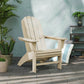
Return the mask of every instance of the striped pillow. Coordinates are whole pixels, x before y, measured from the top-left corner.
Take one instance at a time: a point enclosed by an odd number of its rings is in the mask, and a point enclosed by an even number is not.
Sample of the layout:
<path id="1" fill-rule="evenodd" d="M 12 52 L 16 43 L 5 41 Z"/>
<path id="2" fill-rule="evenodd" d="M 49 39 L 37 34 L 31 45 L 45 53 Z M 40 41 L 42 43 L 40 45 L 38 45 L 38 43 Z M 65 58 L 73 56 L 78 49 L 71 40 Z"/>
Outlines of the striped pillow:
<path id="1" fill-rule="evenodd" d="M 64 44 L 64 46 L 62 50 L 62 62 L 67 63 L 69 63 L 69 60 L 71 52 L 73 48 L 74 44 Z M 58 56 L 54 57 L 50 60 L 54 61 L 57 61 L 58 57 L 56 57 Z M 55 49 L 57 48 L 57 44 L 56 42 Z"/>

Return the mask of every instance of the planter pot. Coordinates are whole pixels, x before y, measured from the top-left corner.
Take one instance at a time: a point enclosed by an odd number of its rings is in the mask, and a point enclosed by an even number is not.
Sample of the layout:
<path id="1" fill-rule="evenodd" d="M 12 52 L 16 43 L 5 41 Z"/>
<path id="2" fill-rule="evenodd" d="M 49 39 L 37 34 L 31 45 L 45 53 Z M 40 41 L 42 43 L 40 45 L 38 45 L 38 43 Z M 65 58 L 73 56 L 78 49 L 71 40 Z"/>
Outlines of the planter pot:
<path id="1" fill-rule="evenodd" d="M 10 54 L 12 55 L 0 55 L 0 57 L 5 59 L 9 62 L 8 63 L 9 66 L 12 62 L 12 56 L 14 55 Z"/>
<path id="2" fill-rule="evenodd" d="M 75 42 L 79 42 L 79 39 L 74 39 Z"/>
<path id="3" fill-rule="evenodd" d="M 8 62 L 7 61 L 1 62 L 0 60 L 0 72 L 7 72 L 8 64 Z"/>
<path id="4" fill-rule="evenodd" d="M 78 20 L 78 26 L 82 26 L 82 20 Z"/>

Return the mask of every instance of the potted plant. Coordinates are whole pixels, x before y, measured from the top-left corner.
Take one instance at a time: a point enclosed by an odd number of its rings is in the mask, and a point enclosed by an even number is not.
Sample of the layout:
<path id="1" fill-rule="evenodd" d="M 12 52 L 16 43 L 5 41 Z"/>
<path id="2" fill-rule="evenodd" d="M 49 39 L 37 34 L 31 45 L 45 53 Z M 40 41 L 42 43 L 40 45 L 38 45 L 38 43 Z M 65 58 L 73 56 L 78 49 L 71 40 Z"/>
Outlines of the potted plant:
<path id="1" fill-rule="evenodd" d="M 12 53 L 11 53 L 13 50 L 15 42 L 15 40 L 11 38 L 9 42 L 8 43 L 8 39 L 7 41 L 6 39 L 1 41 L 0 44 L 1 55 L 0 56 L 3 58 L 8 60 L 8 64 L 11 64 L 12 60 Z"/>
<path id="2" fill-rule="evenodd" d="M 78 26 L 82 26 L 82 19 L 84 15 L 84 12 L 75 12 L 71 15 L 77 18 L 77 22 Z"/>
<path id="3" fill-rule="evenodd" d="M 79 36 L 75 36 L 74 39 L 75 42 L 77 42 L 81 39 L 80 38 Z"/>
<path id="4" fill-rule="evenodd" d="M 8 64 L 12 63 L 11 62 L 12 53 L 11 55 L 11 53 L 14 47 L 15 42 L 12 37 L 11 39 L 10 37 L 10 41 L 9 38 L 8 33 L 10 30 L 9 31 L 7 27 L 4 26 L 6 25 L 4 25 L 7 20 L 11 17 L 14 16 L 18 16 L 12 11 L 16 9 L 16 6 L 14 5 L 12 5 L 8 3 L 10 0 L 0 0 L 0 47 L 1 55 L 0 55 L 3 59 L 4 58 L 8 60 Z M 19 3 L 21 3 L 21 0 L 13 0 L 16 1 Z"/>
<path id="5" fill-rule="evenodd" d="M 7 60 L 3 59 L 5 58 L 0 58 L 0 72 L 6 72 L 8 67 Z"/>

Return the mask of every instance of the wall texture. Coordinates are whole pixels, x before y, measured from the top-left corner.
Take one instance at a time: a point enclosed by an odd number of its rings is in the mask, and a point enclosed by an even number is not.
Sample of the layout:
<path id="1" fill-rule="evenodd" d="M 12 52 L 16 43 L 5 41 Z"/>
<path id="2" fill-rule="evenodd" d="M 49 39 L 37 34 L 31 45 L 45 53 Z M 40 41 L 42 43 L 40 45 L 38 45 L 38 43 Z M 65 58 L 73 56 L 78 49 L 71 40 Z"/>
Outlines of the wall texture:
<path id="1" fill-rule="evenodd" d="M 25 47 L 24 42 L 19 41 L 18 38 L 20 36 L 24 36 L 22 35 L 21 24 L 21 19 L 26 16 L 34 16 L 39 19 L 42 25 L 43 30 L 45 35 L 53 36 L 58 37 L 65 37 L 69 39 L 69 26 L 75 24 L 76 24 L 72 16 L 72 14 L 73 12 L 78 10 L 83 11 L 84 11 L 84 0 L 22 0 L 22 4 L 15 3 L 13 0 L 9 0 L 11 1 L 9 3 L 17 5 L 17 10 L 13 12 L 15 12 L 19 17 L 18 18 L 14 17 L 9 19 L 6 23 L 5 25 L 10 29 L 10 28 L 13 29 L 10 33 L 10 34 L 16 41 L 16 42 L 13 53 L 15 57 L 16 56 L 23 56 L 25 53 Z M 48 41 L 47 46 L 49 48 L 54 48 L 55 42 L 55 41 L 50 40 L 52 41 Z M 46 41 L 47 43 L 47 40 Z"/>

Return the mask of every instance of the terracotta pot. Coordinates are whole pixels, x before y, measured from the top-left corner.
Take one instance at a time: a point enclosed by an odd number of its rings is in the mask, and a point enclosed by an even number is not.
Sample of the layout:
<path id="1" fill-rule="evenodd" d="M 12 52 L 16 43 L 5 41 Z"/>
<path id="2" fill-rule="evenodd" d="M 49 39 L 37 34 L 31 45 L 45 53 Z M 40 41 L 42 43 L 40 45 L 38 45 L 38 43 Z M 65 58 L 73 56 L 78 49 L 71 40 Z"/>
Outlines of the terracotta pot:
<path id="1" fill-rule="evenodd" d="M 8 61 L 8 65 L 12 64 L 12 56 L 14 55 L 10 54 L 12 55 L 0 55 L 0 57 L 6 59 Z"/>
<path id="2" fill-rule="evenodd" d="M 0 72 L 7 72 L 8 64 L 8 62 L 6 61 L 2 62 L 1 60 L 0 62 Z"/>

